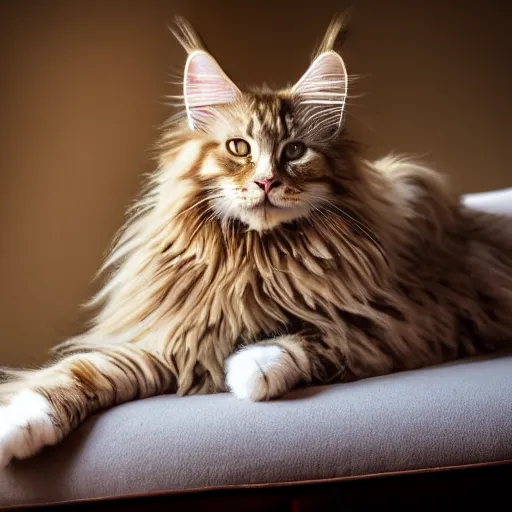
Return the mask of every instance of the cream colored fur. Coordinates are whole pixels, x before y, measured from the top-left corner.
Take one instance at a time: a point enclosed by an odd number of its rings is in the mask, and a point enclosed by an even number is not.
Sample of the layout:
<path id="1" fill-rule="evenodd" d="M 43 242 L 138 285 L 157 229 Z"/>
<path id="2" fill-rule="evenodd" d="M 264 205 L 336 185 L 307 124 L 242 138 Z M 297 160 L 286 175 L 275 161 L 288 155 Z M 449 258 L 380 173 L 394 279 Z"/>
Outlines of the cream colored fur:
<path id="1" fill-rule="evenodd" d="M 55 360 L 42 370 L 9 372 L 0 392 L 0 464 L 31 455 L 45 445 L 57 442 L 90 414 L 125 401 L 170 392 L 185 394 L 231 391 L 242 399 L 263 400 L 277 398 L 299 385 L 347 381 L 426 366 L 512 345 L 512 245 L 511 218 L 469 210 L 432 169 L 406 159 L 388 157 L 373 163 L 363 158 L 342 125 L 347 77 L 340 56 L 331 56 L 338 24 L 329 30 L 319 55 L 296 87 L 282 91 L 257 90 L 239 91 L 205 51 L 189 27 L 183 27 L 182 38 L 191 55 L 187 67 L 193 95 L 187 105 L 188 118 L 178 118 L 165 130 L 160 147 L 159 165 L 120 234 L 103 269 L 108 279 L 90 305 L 97 310 L 92 325 L 84 334 L 61 345 Z M 240 158 L 228 153 L 226 140 L 242 136 L 251 146 L 252 154 Z M 303 154 L 292 162 L 283 160 L 285 145 L 297 140 L 307 147 Z M 208 103 L 208 81 L 213 73 L 215 93 L 230 100 L 228 104 Z M 267 193 L 255 181 L 275 179 L 275 186 Z"/>

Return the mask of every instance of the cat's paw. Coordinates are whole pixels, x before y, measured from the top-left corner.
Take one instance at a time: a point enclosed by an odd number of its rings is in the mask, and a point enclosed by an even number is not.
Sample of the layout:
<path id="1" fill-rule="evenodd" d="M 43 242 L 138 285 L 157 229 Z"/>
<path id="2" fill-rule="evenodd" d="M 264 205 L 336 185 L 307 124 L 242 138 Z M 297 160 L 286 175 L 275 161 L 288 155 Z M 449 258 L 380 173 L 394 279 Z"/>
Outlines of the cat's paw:
<path id="1" fill-rule="evenodd" d="M 229 390 L 239 398 L 257 401 L 267 400 L 282 396 L 296 386 L 300 378 L 300 373 L 287 351 L 276 345 L 255 345 L 244 348 L 231 356 L 226 360 L 226 384 Z"/>
<path id="2" fill-rule="evenodd" d="M 58 440 L 58 430 L 54 425 L 51 419 L 51 406 L 47 399 L 35 392 L 27 390 L 19 393 L 11 398 L 7 405 L 0 405 L 0 467 L 6 466 L 13 458 L 24 459 L 33 455 L 46 445 L 55 444 Z"/>

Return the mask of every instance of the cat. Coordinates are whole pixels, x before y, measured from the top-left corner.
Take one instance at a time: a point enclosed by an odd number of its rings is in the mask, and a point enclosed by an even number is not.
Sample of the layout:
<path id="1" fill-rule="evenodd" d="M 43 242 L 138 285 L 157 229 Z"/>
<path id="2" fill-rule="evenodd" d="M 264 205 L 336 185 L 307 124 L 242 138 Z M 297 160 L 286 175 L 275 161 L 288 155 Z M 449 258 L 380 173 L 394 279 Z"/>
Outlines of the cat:
<path id="1" fill-rule="evenodd" d="M 32 456 L 44 446 L 55 444 L 91 414 L 130 400 L 166 393 L 183 395 L 230 391 L 241 399 L 260 401 L 279 398 L 298 386 L 349 381 L 427 366 L 504 348 L 512 344 L 512 219 L 467 209 L 438 173 L 409 159 L 389 156 L 374 162 L 366 160 L 346 131 L 345 116 L 349 79 L 338 45 L 345 31 L 342 19 L 333 20 L 308 69 L 295 85 L 276 91 L 265 88 L 238 89 L 206 49 L 190 25 L 180 18 L 175 33 L 188 54 L 184 74 L 184 110 L 166 127 L 159 143 L 159 165 L 133 209 L 103 269 L 109 273 L 105 284 L 89 305 L 98 311 L 87 332 L 58 346 L 56 358 L 45 367 L 33 371 L 5 370 L 0 392 L 0 465 Z"/>

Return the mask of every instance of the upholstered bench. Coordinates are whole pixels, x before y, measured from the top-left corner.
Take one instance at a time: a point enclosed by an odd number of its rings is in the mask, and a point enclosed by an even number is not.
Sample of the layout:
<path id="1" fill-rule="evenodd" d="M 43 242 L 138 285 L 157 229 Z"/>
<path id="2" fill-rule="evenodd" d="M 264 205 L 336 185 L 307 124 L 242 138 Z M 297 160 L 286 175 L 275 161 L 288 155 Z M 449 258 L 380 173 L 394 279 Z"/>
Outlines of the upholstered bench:
<path id="1" fill-rule="evenodd" d="M 0 469 L 0 507 L 49 505 L 53 509 L 58 503 L 77 503 L 83 500 L 121 499 L 136 496 L 171 496 L 191 495 L 210 489 L 259 489 L 318 483 L 370 478 L 379 475 L 426 473 L 451 469 L 505 465 L 512 460 L 512 353 L 491 356 L 351 383 L 297 390 L 282 400 L 264 403 L 253 403 L 239 400 L 228 394 L 189 397 L 161 396 L 122 405 L 91 418 L 60 445 L 46 449 L 33 459 L 15 462 L 6 469 Z M 512 189 L 494 194 L 469 196 L 466 201 L 471 207 L 512 212 Z M 101 510 L 112 510 L 117 501 L 110 501 L 110 506 Z M 96 510 L 102 503 L 93 501 Z"/>

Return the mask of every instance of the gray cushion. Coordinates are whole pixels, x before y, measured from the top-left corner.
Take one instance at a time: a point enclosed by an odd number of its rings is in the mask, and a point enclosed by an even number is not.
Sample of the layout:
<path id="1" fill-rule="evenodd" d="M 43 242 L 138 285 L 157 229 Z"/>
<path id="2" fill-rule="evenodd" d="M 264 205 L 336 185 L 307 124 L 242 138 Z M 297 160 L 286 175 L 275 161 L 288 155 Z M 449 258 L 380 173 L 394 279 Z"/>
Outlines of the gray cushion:
<path id="1" fill-rule="evenodd" d="M 173 396 L 157 397 L 120 406 L 89 420 L 59 446 L 46 449 L 34 459 L 15 463 L 5 470 L 0 469 L 0 506 L 46 503 L 220 487 L 359 477 L 375 474 L 492 463 L 512 459 L 512 355 L 468 361 L 346 384 L 299 390 L 282 400 L 269 403 L 242 402 L 227 394 L 181 398 Z M 512 214 L 512 189 L 465 196 L 465 202 L 471 208 Z"/>
<path id="2" fill-rule="evenodd" d="M 16 462 L 5 470 L 0 470 L 0 505 L 51 503 L 74 500 L 214 487 L 330 479 L 334 478 L 487 463 L 512 459 L 512 358 L 510 354 L 440 366 L 351 383 L 299 390 L 282 400 L 266 403 L 253 403 L 241 401 L 227 394 L 188 397 L 162 396 L 123 405 L 90 419 L 59 446 L 46 449 L 34 459 Z"/>

